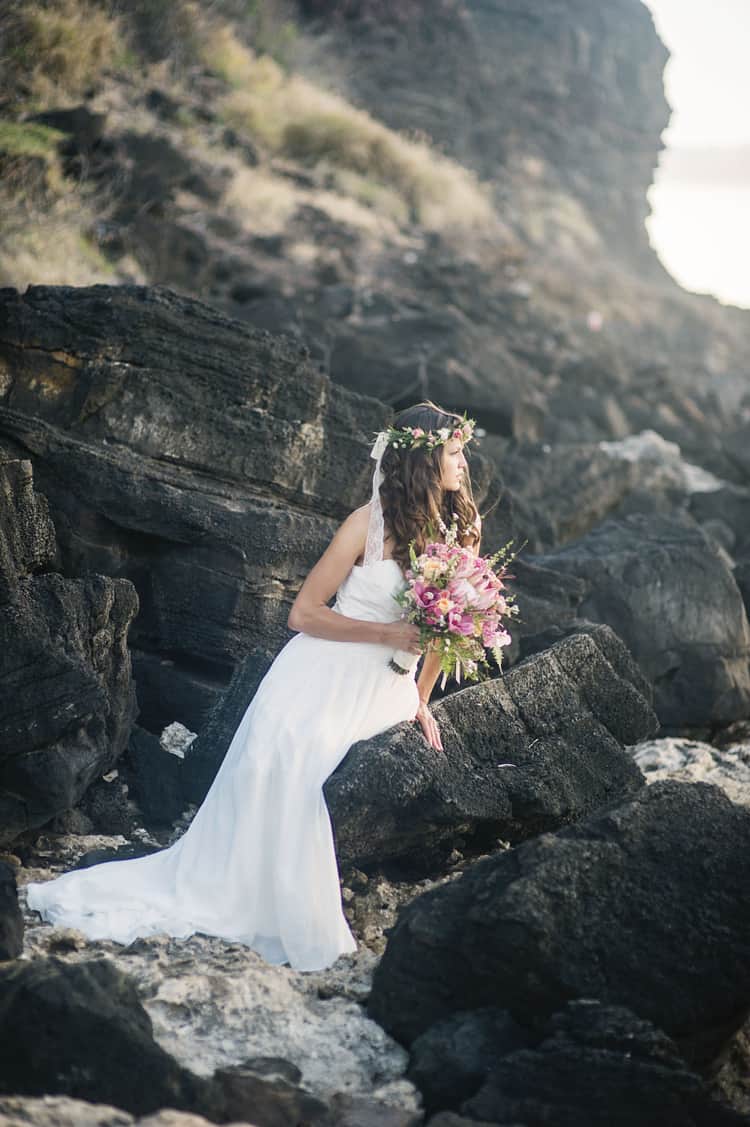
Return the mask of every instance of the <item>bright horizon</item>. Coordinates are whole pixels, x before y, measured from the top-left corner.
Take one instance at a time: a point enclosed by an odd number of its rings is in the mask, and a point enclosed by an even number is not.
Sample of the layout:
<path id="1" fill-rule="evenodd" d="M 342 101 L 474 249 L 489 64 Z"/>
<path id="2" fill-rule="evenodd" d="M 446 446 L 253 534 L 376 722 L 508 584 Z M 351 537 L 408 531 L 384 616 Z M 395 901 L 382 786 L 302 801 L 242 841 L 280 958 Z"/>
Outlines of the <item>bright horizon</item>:
<path id="1" fill-rule="evenodd" d="M 750 122 L 745 108 L 750 104 L 750 74 L 747 68 L 747 45 L 750 40 L 750 4 L 745 0 L 643 0 L 653 17 L 657 32 L 671 54 L 664 71 L 665 92 L 673 114 L 661 137 L 669 151 L 662 153 L 648 196 L 652 214 L 646 222 L 649 240 L 666 268 L 686 290 L 711 294 L 724 302 L 750 309 L 750 273 L 745 265 L 750 255 Z"/>

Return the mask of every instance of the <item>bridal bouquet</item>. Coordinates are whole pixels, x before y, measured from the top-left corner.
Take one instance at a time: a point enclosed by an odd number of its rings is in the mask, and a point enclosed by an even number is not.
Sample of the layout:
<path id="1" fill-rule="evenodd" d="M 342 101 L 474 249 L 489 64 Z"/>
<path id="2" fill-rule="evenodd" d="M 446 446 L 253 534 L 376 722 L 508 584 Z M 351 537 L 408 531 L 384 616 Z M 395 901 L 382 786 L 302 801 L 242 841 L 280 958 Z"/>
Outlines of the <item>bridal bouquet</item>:
<path id="1" fill-rule="evenodd" d="M 405 573 L 406 585 L 394 598 L 404 609 L 403 618 L 419 627 L 421 647 L 440 653 L 443 689 L 448 676 L 454 675 L 457 680 L 480 680 L 480 666 L 485 676 L 491 670 L 485 652 L 489 650 L 500 668 L 502 661 L 502 650 L 512 639 L 502 621 L 519 613 L 514 594 L 506 592 L 504 581 L 508 576 L 507 568 L 517 554 L 508 555 L 511 540 L 491 557 L 477 556 L 457 543 L 456 522 L 448 529 L 442 525 L 446 542 L 430 541 L 421 555 L 416 555 L 412 541 L 409 546 L 411 566 Z M 418 658 L 407 651 L 396 651 L 388 664 L 395 672 L 407 674 Z"/>

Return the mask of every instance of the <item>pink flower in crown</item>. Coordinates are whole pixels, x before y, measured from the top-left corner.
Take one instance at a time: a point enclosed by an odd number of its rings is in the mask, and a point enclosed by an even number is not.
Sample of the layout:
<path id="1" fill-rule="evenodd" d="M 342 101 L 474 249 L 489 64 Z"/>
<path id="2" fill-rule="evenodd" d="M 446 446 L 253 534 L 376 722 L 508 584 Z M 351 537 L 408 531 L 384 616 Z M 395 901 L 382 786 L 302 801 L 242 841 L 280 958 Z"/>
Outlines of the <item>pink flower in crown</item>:
<path id="1" fill-rule="evenodd" d="M 412 428 L 412 433 L 414 437 L 422 437 L 425 433 L 424 428 L 419 427 Z"/>
<path id="2" fill-rule="evenodd" d="M 460 427 L 453 430 L 452 438 L 463 438 L 463 431 Z"/>

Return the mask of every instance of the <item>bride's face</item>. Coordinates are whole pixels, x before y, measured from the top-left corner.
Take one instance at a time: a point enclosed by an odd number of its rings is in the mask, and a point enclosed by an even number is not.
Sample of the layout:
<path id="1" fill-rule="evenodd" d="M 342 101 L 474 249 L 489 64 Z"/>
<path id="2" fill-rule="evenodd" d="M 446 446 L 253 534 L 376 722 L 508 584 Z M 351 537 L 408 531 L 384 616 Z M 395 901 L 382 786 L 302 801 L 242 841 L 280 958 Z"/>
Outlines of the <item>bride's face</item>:
<path id="1" fill-rule="evenodd" d="M 463 443 L 461 439 L 452 438 L 442 445 L 441 466 L 441 485 L 444 490 L 457 491 L 461 486 L 464 475 L 468 473 L 468 464 L 463 451 Z"/>

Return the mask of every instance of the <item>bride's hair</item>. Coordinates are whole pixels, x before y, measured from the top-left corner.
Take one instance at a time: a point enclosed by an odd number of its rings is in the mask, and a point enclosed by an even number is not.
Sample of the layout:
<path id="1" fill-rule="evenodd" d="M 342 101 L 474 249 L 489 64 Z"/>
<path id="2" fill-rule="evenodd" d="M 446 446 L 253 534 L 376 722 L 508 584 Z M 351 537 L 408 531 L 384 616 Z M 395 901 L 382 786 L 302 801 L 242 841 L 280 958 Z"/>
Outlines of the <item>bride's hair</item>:
<path id="1" fill-rule="evenodd" d="M 474 546 L 479 539 L 476 523 L 478 510 L 473 497 L 468 467 L 458 491 L 443 490 L 441 483 L 442 471 L 441 462 L 444 446 L 442 442 L 431 450 L 425 447 L 405 448 L 386 447 L 381 465 L 384 476 L 380 491 L 385 527 L 395 543 L 391 553 L 404 570 L 410 566 L 408 545 L 413 538 L 416 554 L 422 553 L 430 537 L 430 524 L 435 538 L 440 540 L 439 518 L 449 527 L 456 518 L 460 542 L 468 546 Z M 461 426 L 461 417 L 453 412 L 444 410 L 429 399 L 400 411 L 393 421 L 394 428 L 417 427 L 434 432 L 443 427 Z"/>

